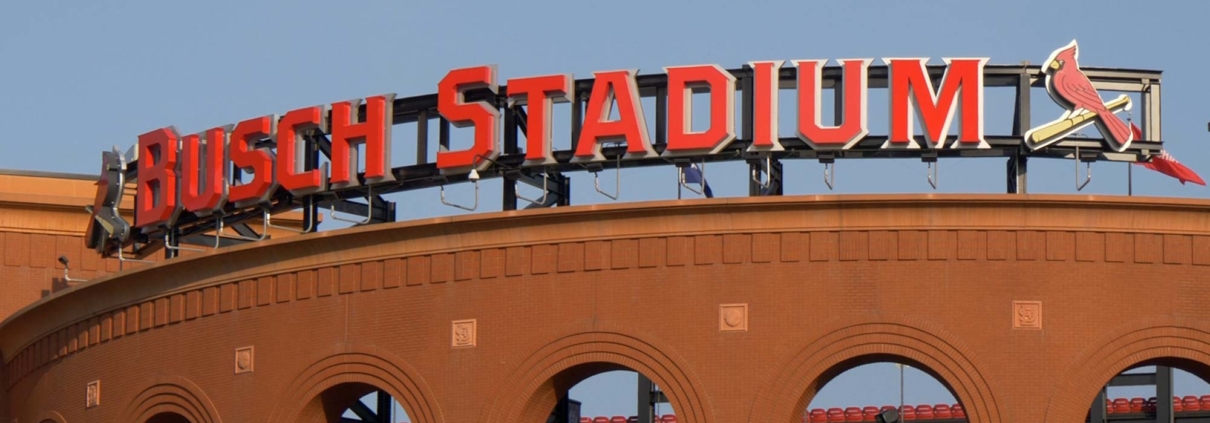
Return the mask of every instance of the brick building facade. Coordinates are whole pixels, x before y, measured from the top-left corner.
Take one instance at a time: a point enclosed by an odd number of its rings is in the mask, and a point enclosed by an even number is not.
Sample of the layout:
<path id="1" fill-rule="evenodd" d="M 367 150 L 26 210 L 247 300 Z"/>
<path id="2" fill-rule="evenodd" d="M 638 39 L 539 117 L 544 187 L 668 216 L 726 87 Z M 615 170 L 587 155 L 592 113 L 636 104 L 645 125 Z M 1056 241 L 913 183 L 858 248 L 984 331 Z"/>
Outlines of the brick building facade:
<path id="1" fill-rule="evenodd" d="M 318 422 L 333 421 L 360 396 L 381 388 L 399 401 L 415 423 L 543 422 L 565 390 L 591 375 L 618 369 L 638 370 L 662 388 L 683 422 L 799 423 L 814 393 L 843 370 L 875 361 L 898 361 L 925 370 L 952 390 L 972 422 L 1083 422 L 1095 395 L 1113 376 L 1137 364 L 1166 364 L 1210 377 L 1210 288 L 1210 201 L 1166 198 L 1021 195 L 849 195 L 743 198 L 585 206 L 430 219 L 332 231 L 210 251 L 102 276 L 34 304 L 0 324 L 0 354 L 4 359 L 0 411 L 3 422 Z M 16 266 L 29 258 L 14 258 L 6 233 L 5 266 Z M 41 272 L 54 273 L 53 263 L 38 258 Z"/>

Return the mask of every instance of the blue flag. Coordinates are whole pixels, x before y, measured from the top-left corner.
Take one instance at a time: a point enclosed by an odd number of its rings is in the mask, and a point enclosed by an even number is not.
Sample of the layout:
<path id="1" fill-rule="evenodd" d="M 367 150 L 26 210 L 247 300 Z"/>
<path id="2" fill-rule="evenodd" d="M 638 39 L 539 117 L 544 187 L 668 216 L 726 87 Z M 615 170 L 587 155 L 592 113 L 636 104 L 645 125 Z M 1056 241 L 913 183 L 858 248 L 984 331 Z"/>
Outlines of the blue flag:
<path id="1" fill-rule="evenodd" d="M 702 191 L 707 198 L 712 198 L 713 196 L 712 190 L 706 181 L 701 171 L 696 164 L 691 164 L 691 166 L 684 169 L 684 182 L 687 184 L 695 183 L 702 186 Z"/>

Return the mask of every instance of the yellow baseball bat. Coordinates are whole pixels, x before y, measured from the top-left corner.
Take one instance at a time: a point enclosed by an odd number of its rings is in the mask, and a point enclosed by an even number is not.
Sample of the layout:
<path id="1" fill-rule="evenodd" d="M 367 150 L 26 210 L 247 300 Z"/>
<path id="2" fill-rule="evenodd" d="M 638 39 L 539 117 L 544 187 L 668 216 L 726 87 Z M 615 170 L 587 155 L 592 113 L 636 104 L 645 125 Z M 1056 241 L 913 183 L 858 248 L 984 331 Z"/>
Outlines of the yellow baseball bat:
<path id="1" fill-rule="evenodd" d="M 1042 126 L 1032 131 L 1030 137 L 1033 142 L 1038 143 L 1049 139 L 1080 125 L 1089 120 L 1096 118 L 1098 113 L 1085 110 L 1080 113 L 1063 120 Z M 1109 102 L 1105 103 L 1105 107 L 1112 112 L 1125 107 L 1129 105 L 1131 100 L 1127 95 L 1121 95 L 1116 99 Z"/>

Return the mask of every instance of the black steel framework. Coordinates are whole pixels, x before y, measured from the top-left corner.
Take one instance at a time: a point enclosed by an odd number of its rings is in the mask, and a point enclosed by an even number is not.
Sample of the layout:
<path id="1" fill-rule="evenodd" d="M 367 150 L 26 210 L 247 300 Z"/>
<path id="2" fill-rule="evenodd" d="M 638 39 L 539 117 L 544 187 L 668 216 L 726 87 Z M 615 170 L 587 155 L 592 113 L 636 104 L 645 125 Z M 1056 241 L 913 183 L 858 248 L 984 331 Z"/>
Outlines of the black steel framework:
<path id="1" fill-rule="evenodd" d="M 954 157 L 1006 157 L 1006 192 L 1027 193 L 1027 165 L 1030 158 L 1049 158 L 1127 162 L 1145 161 L 1162 149 L 1160 122 L 1160 71 L 1094 68 L 1082 68 L 1098 90 L 1140 94 L 1143 139 L 1134 141 L 1126 151 L 1118 152 L 1106 148 L 1102 138 L 1069 138 L 1039 150 L 1027 150 L 1022 137 L 1031 127 L 1031 90 L 1044 87 L 1045 76 L 1039 66 L 1013 65 L 986 65 L 984 72 L 985 88 L 1011 88 L 1016 91 L 1012 134 L 985 136 L 990 149 L 881 149 L 887 135 L 869 135 L 848 150 L 815 150 L 794 136 L 779 139 L 786 151 L 772 152 L 747 152 L 753 132 L 753 71 L 747 66 L 730 70 L 741 96 L 739 138 L 716 154 L 672 159 L 660 157 L 618 160 L 625 152 L 625 146 L 603 147 L 603 155 L 611 161 L 593 166 L 571 162 L 594 79 L 575 80 L 571 103 L 571 149 L 553 152 L 557 164 L 526 168 L 518 135 L 527 133 L 527 116 L 524 108 L 507 104 L 507 86 L 500 86 L 496 95 L 484 89 L 467 93 L 467 101 L 487 101 L 501 110 L 503 118 L 503 151 L 477 176 L 482 179 L 501 178 L 504 185 L 502 207 L 505 211 L 518 209 L 518 183 L 547 189 L 540 202 L 529 202 L 527 208 L 570 205 L 570 182 L 565 173 L 580 171 L 598 172 L 616 165 L 620 168 L 744 160 L 748 162 L 752 172 L 751 195 L 779 195 L 783 192 L 782 161 L 792 159 L 817 160 L 832 166 L 835 160 L 855 158 L 918 158 L 925 162 Z M 303 209 L 305 231 L 314 231 L 320 206 L 342 213 L 359 216 L 368 224 L 395 221 L 395 204 L 382 198 L 385 194 L 469 182 L 467 174 L 444 175 L 427 159 L 430 148 L 449 148 L 451 123 L 437 113 L 438 95 L 434 94 L 394 99 L 392 124 L 416 123 L 415 164 L 392 168 L 395 181 L 335 190 L 297 198 L 280 189 L 268 203 L 254 209 L 236 209 L 229 205 L 223 214 L 201 218 L 184 214 L 174 228 L 145 231 L 125 240 L 126 254 L 142 257 L 164 246 L 164 240 L 196 240 L 195 235 L 214 230 L 220 218 L 226 226 L 240 225 L 248 220 L 289 210 Z M 667 111 L 667 75 L 661 74 L 636 76 L 640 97 L 655 99 L 653 146 L 660 154 L 666 149 Z M 331 145 L 325 134 L 315 132 L 305 136 L 307 156 L 304 165 L 306 169 L 318 168 L 321 154 L 329 158 Z M 843 84 L 842 68 L 834 66 L 822 70 L 822 89 L 833 89 L 836 110 L 842 110 L 843 90 L 835 89 Z M 888 88 L 888 67 L 872 65 L 867 72 L 869 88 Z M 781 68 L 779 76 L 781 89 L 795 89 L 797 74 L 794 67 Z M 937 87 L 946 70 L 945 66 L 928 66 L 927 73 Z M 137 164 L 133 162 L 126 169 L 127 181 L 137 180 Z M 394 131 L 396 146 L 406 143 L 402 132 Z M 257 146 L 276 147 L 272 139 L 262 140 Z M 437 124 L 436 146 L 433 142 L 431 124 Z M 176 250 L 166 247 L 166 256 L 176 255 Z M 110 247 L 104 254 L 113 255 L 115 248 Z M 358 113 L 364 118 L 364 103 Z"/>

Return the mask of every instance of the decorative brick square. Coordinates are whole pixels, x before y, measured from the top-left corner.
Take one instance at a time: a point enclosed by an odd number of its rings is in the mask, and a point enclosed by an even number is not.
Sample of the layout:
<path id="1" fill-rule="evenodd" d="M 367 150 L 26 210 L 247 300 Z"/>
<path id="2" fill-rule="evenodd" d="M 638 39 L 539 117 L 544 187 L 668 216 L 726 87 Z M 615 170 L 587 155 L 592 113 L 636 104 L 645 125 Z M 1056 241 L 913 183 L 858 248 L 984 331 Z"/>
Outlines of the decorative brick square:
<path id="1" fill-rule="evenodd" d="M 87 383 L 86 398 L 86 408 L 98 407 L 100 403 L 100 380 Z"/>
<path id="2" fill-rule="evenodd" d="M 1013 328 L 1026 330 L 1035 329 L 1042 329 L 1042 313 L 1040 301 L 1013 301 Z"/>
<path id="3" fill-rule="evenodd" d="M 452 322 L 452 333 L 451 346 L 455 348 L 468 347 L 475 347 L 477 344 L 477 323 L 475 319 L 461 320 Z"/>
<path id="4" fill-rule="evenodd" d="M 254 347 L 250 346 L 236 349 L 235 360 L 235 374 L 250 373 L 254 371 Z"/>
<path id="5" fill-rule="evenodd" d="M 744 332 L 748 330 L 748 305 L 746 304 L 721 304 L 719 310 L 719 332 L 725 332 L 737 331 Z"/>

